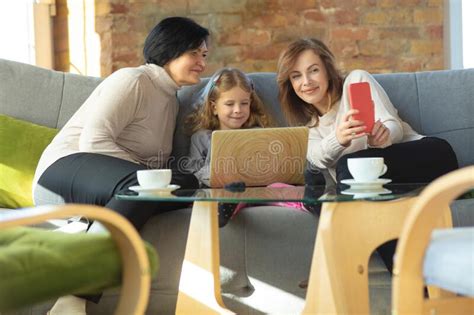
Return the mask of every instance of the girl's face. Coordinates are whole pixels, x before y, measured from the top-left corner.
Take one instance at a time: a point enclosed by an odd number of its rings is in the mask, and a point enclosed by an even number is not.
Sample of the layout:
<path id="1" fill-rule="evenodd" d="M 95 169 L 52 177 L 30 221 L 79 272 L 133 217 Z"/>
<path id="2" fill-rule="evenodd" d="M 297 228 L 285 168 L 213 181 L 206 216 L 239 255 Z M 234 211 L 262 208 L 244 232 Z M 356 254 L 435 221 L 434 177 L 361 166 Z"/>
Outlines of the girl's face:
<path id="1" fill-rule="evenodd" d="M 206 59 L 208 52 L 207 46 L 205 42 L 203 42 L 200 47 L 194 50 L 187 51 L 177 58 L 170 61 L 164 67 L 167 72 L 176 83 L 178 86 L 191 85 L 199 83 L 201 74 L 205 69 L 206 63 Z"/>
<path id="2" fill-rule="evenodd" d="M 219 129 L 221 130 L 238 129 L 242 127 L 249 118 L 250 114 L 251 94 L 238 86 L 236 86 L 225 92 L 220 93 L 219 97 L 216 101 L 212 102 L 213 110 L 213 114 L 216 115 L 219 121 Z"/>
<path id="3" fill-rule="evenodd" d="M 315 106 L 318 111 L 323 114 L 327 111 L 328 105 L 328 78 L 326 68 L 318 55 L 311 50 L 305 50 L 298 56 L 289 76 L 290 82 L 297 96 L 306 102 Z"/>

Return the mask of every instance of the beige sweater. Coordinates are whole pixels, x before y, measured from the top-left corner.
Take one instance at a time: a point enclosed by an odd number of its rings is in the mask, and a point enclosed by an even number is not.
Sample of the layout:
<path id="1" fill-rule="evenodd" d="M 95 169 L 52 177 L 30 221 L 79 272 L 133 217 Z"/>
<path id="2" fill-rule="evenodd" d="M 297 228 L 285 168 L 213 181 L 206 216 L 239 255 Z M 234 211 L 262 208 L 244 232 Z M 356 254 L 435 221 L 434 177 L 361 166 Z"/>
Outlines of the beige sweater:
<path id="1" fill-rule="evenodd" d="M 341 100 L 331 108 L 329 112 L 324 115 L 319 117 L 319 122 L 316 127 L 310 128 L 307 159 L 320 168 L 327 168 L 334 180 L 335 178 L 335 167 L 337 162 L 341 156 L 368 148 L 368 137 L 364 137 L 353 140 L 350 145 L 346 147 L 341 145 L 336 138 L 336 128 L 341 122 L 344 115 L 350 108 L 348 89 L 349 84 L 357 82 L 369 82 L 371 88 L 371 92 L 375 107 L 375 120 L 380 119 L 383 124 L 390 130 L 390 138 L 382 147 L 387 147 L 395 143 L 410 141 L 422 138 L 422 136 L 415 132 L 408 124 L 401 120 L 395 108 L 385 92 L 371 74 L 361 70 L 355 70 L 350 73 L 345 80 Z"/>
<path id="2" fill-rule="evenodd" d="M 120 69 L 108 77 L 96 88 L 85 102 L 60 131 L 43 153 L 37 167 L 33 184 L 33 190 L 39 178 L 48 167 L 62 157 L 79 152 L 89 152 L 107 155 L 146 165 L 152 168 L 159 168 L 167 161 L 172 149 L 172 139 L 175 127 L 178 110 L 176 94 L 179 87 L 166 72 L 163 68 L 153 64 L 147 64 L 139 67 Z"/>

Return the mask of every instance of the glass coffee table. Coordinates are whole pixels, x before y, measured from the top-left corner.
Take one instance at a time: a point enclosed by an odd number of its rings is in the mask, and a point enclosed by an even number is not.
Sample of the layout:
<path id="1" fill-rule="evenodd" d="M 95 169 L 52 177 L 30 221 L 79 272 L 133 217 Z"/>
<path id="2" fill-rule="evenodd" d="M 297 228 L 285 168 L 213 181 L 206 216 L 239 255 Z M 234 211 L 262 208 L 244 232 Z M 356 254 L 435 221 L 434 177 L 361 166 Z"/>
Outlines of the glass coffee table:
<path id="1" fill-rule="evenodd" d="M 220 290 L 219 265 L 219 238 L 217 208 L 218 202 L 259 204 L 288 201 L 301 202 L 309 204 L 322 204 L 303 314 L 370 314 L 369 305 L 368 280 L 368 263 L 371 253 L 380 245 L 399 236 L 405 218 L 417 196 L 426 184 L 389 184 L 389 185 L 352 190 L 347 186 L 301 186 L 278 188 L 261 187 L 247 188 L 241 191 L 233 191 L 226 189 L 177 190 L 173 192 L 140 194 L 130 191 L 125 191 L 116 195 L 117 199 L 193 203 L 190 225 L 180 281 L 176 313 L 181 314 L 201 313 L 210 314 L 233 314 L 223 303 Z M 443 225 L 452 226 L 449 207 L 443 220 Z"/>

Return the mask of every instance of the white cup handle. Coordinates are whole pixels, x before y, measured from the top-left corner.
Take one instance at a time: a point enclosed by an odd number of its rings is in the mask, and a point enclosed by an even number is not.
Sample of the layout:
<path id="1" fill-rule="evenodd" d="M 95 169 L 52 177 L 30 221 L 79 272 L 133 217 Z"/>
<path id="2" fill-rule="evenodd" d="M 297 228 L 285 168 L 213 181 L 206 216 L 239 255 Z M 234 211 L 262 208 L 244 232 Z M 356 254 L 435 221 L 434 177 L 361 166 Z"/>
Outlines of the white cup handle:
<path id="1" fill-rule="evenodd" d="M 387 167 L 384 163 L 383 169 L 380 175 L 378 176 L 380 176 L 384 175 L 387 171 Z"/>

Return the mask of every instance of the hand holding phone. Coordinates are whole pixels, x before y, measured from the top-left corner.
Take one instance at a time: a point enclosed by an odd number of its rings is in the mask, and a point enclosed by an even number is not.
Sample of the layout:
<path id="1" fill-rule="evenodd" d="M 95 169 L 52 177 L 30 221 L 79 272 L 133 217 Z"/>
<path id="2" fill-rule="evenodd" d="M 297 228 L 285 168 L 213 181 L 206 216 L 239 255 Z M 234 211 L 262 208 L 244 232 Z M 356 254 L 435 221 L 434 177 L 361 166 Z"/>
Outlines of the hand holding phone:
<path id="1" fill-rule="evenodd" d="M 368 82 L 360 82 L 358 83 L 353 83 L 349 85 L 349 97 L 350 105 L 352 109 L 356 109 L 360 112 L 352 117 L 356 120 L 363 121 L 366 128 L 366 132 L 371 133 L 375 122 L 374 105 L 371 96 L 370 86 Z"/>

